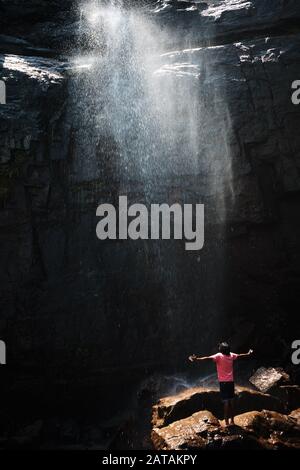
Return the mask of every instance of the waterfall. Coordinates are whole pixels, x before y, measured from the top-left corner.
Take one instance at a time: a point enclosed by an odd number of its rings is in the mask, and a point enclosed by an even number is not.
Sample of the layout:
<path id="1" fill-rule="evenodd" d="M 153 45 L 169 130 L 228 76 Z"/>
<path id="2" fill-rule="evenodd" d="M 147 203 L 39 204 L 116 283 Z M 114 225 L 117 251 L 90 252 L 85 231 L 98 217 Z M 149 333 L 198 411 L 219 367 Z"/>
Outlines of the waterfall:
<path id="1" fill-rule="evenodd" d="M 70 91 L 72 123 L 76 136 L 76 144 L 72 164 L 72 179 L 77 182 L 97 180 L 104 191 L 95 194 L 95 198 L 106 198 L 105 202 L 113 202 L 115 195 L 128 194 L 132 202 L 179 203 L 206 203 L 209 224 L 223 226 L 226 215 L 228 195 L 232 194 L 231 182 L 232 178 L 230 142 L 231 129 L 230 114 L 226 106 L 226 98 L 218 87 L 219 82 L 208 59 L 207 48 L 190 46 L 184 38 L 180 38 L 185 46 L 178 46 L 179 41 L 174 30 L 170 31 L 158 17 L 160 8 L 131 8 L 118 1 L 87 1 L 80 5 L 81 17 L 78 34 L 80 50 L 74 58 L 73 77 Z M 192 343 L 199 344 L 199 332 L 203 328 L 215 329 L 219 322 L 224 281 L 222 277 L 224 252 L 220 234 L 206 234 L 210 246 L 204 264 L 198 255 L 189 261 L 184 257 L 182 247 L 171 243 L 160 242 L 144 243 L 141 249 L 139 244 L 114 252 L 108 248 L 106 261 L 122 272 L 120 284 L 128 286 L 128 293 L 135 286 L 143 292 L 142 300 L 149 299 L 151 289 L 156 289 L 156 315 L 152 322 L 155 342 L 157 323 L 161 321 L 163 332 L 159 335 L 168 337 L 172 358 L 176 353 L 172 345 L 177 344 L 179 355 L 182 328 L 185 324 L 190 327 L 186 333 Z M 135 327 L 142 332 L 149 324 L 147 313 L 135 318 Z M 131 270 L 128 275 L 127 256 L 130 257 Z M 204 334 L 202 341 L 206 344 L 210 341 Z M 101 245 L 102 257 L 105 248 Z M 115 193 L 108 193 L 111 187 Z"/>
<path id="2" fill-rule="evenodd" d="M 214 127 L 215 116 L 221 111 L 217 108 L 219 99 L 218 91 L 214 89 L 211 102 L 202 94 L 204 82 L 210 78 L 209 64 L 205 63 L 204 53 L 201 48 L 181 50 L 169 50 L 174 32 L 167 31 L 156 22 L 155 11 L 150 8 L 131 8 L 124 6 L 122 0 L 102 1 L 86 1 L 80 5 L 81 17 L 78 40 L 85 44 L 85 49 L 75 59 L 78 75 L 76 95 L 82 106 L 78 115 L 82 145 L 81 154 L 87 155 L 86 160 L 81 161 L 80 175 L 88 178 L 100 172 L 100 160 L 110 160 L 108 164 L 115 177 L 123 182 L 138 181 L 142 183 L 145 194 L 154 193 L 158 181 L 187 176 L 204 175 L 204 193 L 222 192 L 222 188 L 231 178 L 231 166 L 230 153 L 227 143 L 230 125 L 230 118 L 226 111 L 222 128 Z M 214 157 L 219 151 L 222 155 L 218 160 Z"/>
<path id="3" fill-rule="evenodd" d="M 164 47 L 168 33 L 155 24 L 154 16 L 146 12 L 123 7 L 121 1 L 84 3 L 81 7 L 82 18 L 89 51 L 77 58 L 77 64 L 82 69 L 83 63 L 90 68 L 85 72 L 84 83 L 86 107 L 89 111 L 88 121 L 94 113 L 93 130 L 100 143 L 103 137 L 111 142 L 115 152 L 116 170 L 123 181 L 136 180 L 142 181 L 145 187 L 149 189 L 156 180 L 181 175 L 196 174 L 200 171 L 199 164 L 200 147 L 198 125 L 200 120 L 199 113 L 198 82 L 200 73 L 198 66 L 187 61 L 178 63 L 166 55 Z"/>

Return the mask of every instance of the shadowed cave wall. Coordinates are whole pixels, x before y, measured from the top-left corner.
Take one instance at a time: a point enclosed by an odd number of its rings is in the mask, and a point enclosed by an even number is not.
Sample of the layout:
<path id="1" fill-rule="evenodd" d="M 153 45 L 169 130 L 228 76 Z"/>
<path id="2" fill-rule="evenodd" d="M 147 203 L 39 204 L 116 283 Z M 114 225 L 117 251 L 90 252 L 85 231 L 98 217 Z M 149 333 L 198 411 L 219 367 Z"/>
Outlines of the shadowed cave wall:
<path id="1" fill-rule="evenodd" d="M 216 12 L 203 2 L 164 2 L 155 2 L 155 22 L 171 32 L 177 42 L 166 46 L 168 51 L 177 49 L 176 63 L 191 64 L 200 70 L 198 97 L 203 105 L 203 116 L 214 100 L 215 111 L 201 121 L 201 132 L 212 139 L 216 147 L 214 162 L 198 173 L 156 177 L 154 202 L 202 202 L 206 208 L 205 248 L 198 254 L 185 251 L 182 241 L 98 241 L 95 234 L 97 204 L 116 200 L 119 194 L 127 194 L 131 202 L 142 200 L 143 189 L 140 181 L 122 181 L 117 170 L 118 152 L 111 140 L 100 139 L 96 144 L 97 166 L 93 177 L 85 178 L 78 170 L 82 154 L 78 140 L 79 120 L 69 110 L 81 108 L 74 93 L 73 71 L 69 59 L 78 47 L 78 11 L 73 2 L 37 1 L 21 2 L 1 1 L 0 69 L 7 88 L 7 105 L 0 107 L 0 171 L 1 305 L 0 336 L 7 344 L 7 367 L 1 369 L 4 396 L 9 397 L 16 413 L 35 410 L 36 415 L 53 409 L 106 414 L 123 407 L 130 393 L 143 378 L 160 371 L 187 371 L 186 356 L 191 352 L 212 352 L 217 341 L 224 337 L 230 338 L 234 347 L 240 350 L 251 346 L 258 352 L 259 362 L 289 365 L 290 344 L 295 338 L 298 320 L 300 276 L 299 267 L 300 247 L 299 108 L 291 103 L 291 83 L 299 78 L 300 38 L 296 24 L 300 15 L 300 8 L 296 1 L 238 1 L 234 9 L 229 8 L 229 2 L 216 2 Z M 207 184 L 224 156 L 218 130 L 224 128 L 224 119 L 228 128 L 228 145 L 231 157 L 234 200 L 228 188 L 213 191 Z M 220 197 L 226 206 L 226 217 L 219 217 Z M 204 145 L 201 158 L 208 158 Z M 220 99 L 215 104 L 215 89 Z"/>

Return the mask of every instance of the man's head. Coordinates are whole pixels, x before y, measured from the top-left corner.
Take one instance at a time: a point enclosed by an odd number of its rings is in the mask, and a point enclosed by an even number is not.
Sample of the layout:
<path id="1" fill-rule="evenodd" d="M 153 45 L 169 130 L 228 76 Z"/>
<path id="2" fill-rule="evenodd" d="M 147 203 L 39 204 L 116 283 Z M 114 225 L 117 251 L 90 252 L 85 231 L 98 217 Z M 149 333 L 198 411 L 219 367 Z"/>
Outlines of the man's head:
<path id="1" fill-rule="evenodd" d="M 230 355 L 230 347 L 228 343 L 226 342 L 223 342 L 219 343 L 219 352 L 225 355 Z"/>

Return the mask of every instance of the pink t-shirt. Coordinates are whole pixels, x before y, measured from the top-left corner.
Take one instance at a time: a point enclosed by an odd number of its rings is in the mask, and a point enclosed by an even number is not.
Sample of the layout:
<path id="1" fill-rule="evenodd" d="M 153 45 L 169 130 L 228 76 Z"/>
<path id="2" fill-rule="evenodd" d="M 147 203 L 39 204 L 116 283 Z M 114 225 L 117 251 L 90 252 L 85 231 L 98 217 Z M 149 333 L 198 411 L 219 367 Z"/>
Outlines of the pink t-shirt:
<path id="1" fill-rule="evenodd" d="M 233 369 L 233 361 L 237 360 L 238 355 L 234 353 L 230 353 L 230 355 L 225 355 L 221 353 L 218 353 L 210 357 L 216 363 L 218 378 L 219 382 L 233 382 L 234 380 Z"/>

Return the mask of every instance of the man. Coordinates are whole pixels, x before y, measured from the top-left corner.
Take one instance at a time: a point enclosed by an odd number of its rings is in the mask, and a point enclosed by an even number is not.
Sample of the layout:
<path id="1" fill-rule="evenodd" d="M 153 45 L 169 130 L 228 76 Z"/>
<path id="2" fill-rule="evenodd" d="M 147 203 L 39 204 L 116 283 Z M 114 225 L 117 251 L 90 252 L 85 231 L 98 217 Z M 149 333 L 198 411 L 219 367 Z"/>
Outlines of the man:
<path id="1" fill-rule="evenodd" d="M 234 408 L 233 403 L 235 391 L 233 368 L 233 364 L 236 359 L 249 356 L 253 354 L 253 350 L 250 349 L 248 353 L 240 354 L 231 353 L 228 343 L 223 342 L 219 344 L 219 353 L 211 356 L 199 357 L 192 355 L 188 358 L 191 362 L 212 359 L 216 364 L 221 398 L 224 404 L 224 417 L 226 426 L 234 424 Z"/>

